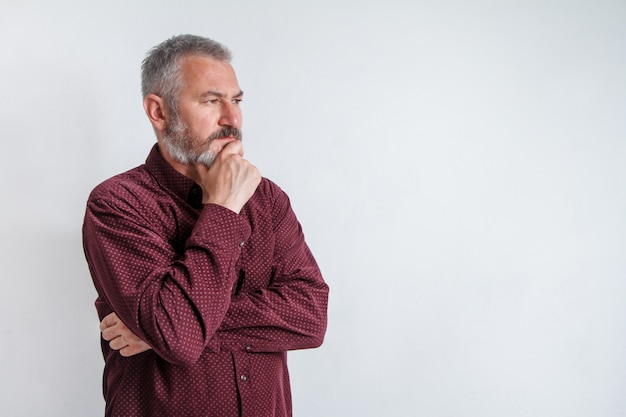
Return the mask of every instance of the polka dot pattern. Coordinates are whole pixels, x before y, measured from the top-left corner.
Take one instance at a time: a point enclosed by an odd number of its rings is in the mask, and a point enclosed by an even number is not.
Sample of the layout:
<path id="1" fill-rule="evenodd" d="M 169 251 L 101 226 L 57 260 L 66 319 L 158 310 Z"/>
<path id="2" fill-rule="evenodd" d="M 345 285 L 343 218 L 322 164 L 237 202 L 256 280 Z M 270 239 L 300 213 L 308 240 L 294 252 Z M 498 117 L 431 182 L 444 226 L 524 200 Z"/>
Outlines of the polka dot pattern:
<path id="1" fill-rule="evenodd" d="M 326 328 L 328 288 L 310 251 L 285 193 L 271 181 L 264 178 L 255 193 L 239 215 L 218 205 L 202 205 L 200 188 L 167 164 L 155 146 L 144 165 L 107 180 L 94 189 L 89 198 L 83 228 L 84 250 L 98 296 L 96 307 L 101 319 L 112 311 L 136 334 L 151 345 L 152 350 L 127 358 L 110 349 L 107 342 L 101 341 L 105 364 L 103 383 L 107 416 L 245 416 L 291 416 L 291 399 L 286 351 L 316 347 L 322 343 Z"/>

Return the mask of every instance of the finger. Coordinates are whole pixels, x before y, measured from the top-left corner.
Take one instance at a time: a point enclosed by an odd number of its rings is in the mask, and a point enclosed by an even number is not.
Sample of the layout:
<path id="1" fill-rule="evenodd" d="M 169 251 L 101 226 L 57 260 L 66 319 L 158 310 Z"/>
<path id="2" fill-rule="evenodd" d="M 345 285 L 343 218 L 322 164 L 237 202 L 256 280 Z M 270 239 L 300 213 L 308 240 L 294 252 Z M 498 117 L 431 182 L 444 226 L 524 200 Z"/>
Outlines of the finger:
<path id="1" fill-rule="evenodd" d="M 234 140 L 225 145 L 221 152 L 220 153 L 225 155 L 223 156 L 232 155 L 238 155 L 242 157 L 243 157 L 244 154 L 242 141 L 238 140 Z"/>
<path id="2" fill-rule="evenodd" d="M 121 336 L 128 338 L 128 336 L 133 335 L 131 331 L 127 327 L 124 323 L 118 320 L 114 324 L 108 327 L 102 331 L 102 336 L 105 340 L 110 341 L 117 337 Z M 117 316 L 114 317 L 117 319 Z"/>
<path id="3" fill-rule="evenodd" d="M 108 328 L 115 325 L 119 320 L 119 319 L 115 312 L 108 314 L 101 322 L 100 325 L 100 330 L 103 331 L 107 328 Z"/>
<path id="4" fill-rule="evenodd" d="M 126 346 L 119 350 L 120 354 L 125 357 L 129 357 L 146 351 L 152 349 L 149 345 L 142 341 L 130 344 Z"/>
<path id="5" fill-rule="evenodd" d="M 110 341 L 120 336 L 121 336 L 121 332 L 119 330 L 118 326 L 112 326 L 102 331 L 102 338 L 108 341 Z"/>
<path id="6" fill-rule="evenodd" d="M 124 339 L 123 337 L 116 337 L 109 342 L 109 346 L 112 348 L 110 349 L 119 350 L 128 346 L 128 344 Z"/>

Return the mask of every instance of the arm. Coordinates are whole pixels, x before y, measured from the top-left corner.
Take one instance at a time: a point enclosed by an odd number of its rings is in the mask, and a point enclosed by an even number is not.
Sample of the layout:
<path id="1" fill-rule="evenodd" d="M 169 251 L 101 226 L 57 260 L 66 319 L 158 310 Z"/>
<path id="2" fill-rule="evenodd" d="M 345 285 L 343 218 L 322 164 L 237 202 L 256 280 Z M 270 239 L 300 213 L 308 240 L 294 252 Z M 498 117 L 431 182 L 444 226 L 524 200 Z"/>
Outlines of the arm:
<path id="1" fill-rule="evenodd" d="M 242 159 L 234 145 L 228 152 L 221 152 L 212 168 L 202 172 L 203 188 L 214 186 L 213 195 L 236 196 L 235 206 L 226 198 L 222 204 L 206 204 L 186 241 L 180 244 L 172 243 L 173 237 L 164 233 L 158 217 L 151 217 L 151 210 L 159 211 L 158 202 L 146 201 L 146 191 L 132 181 L 107 189 L 94 192 L 89 200 L 83 229 L 85 252 L 98 293 L 131 331 L 151 346 L 159 356 L 173 363 L 195 363 L 220 325 L 229 306 L 232 286 L 237 277 L 233 267 L 242 253 L 238 243 L 250 237 L 250 225 L 233 210 L 252 195 L 261 178 L 257 170 Z M 226 185 L 216 186 L 210 176 L 229 179 Z M 229 176 L 242 162 L 246 169 Z"/>
<path id="2" fill-rule="evenodd" d="M 324 281 L 317 264 L 305 242 L 304 236 L 286 195 L 278 188 L 273 209 L 273 226 L 276 242 L 273 256 L 274 272 L 269 286 L 255 291 L 242 292 L 233 297 L 228 311 L 216 335 L 221 349 L 256 351 L 282 351 L 317 347 L 322 344 L 327 324 L 328 287 Z"/>
<path id="3" fill-rule="evenodd" d="M 280 190 L 274 206 L 273 220 L 276 243 L 273 262 L 275 266 L 271 282 L 268 287 L 252 291 L 244 291 L 232 297 L 229 308 L 213 340 L 222 350 L 239 350 L 263 352 L 280 351 L 317 347 L 322 343 L 326 328 L 328 289 L 322 278 L 318 267 L 305 242 L 302 232 L 286 196 Z M 126 352 L 143 351 L 142 342 L 127 329 L 116 327 L 102 336 L 111 342 L 111 348 L 125 347 Z"/>
<path id="4" fill-rule="evenodd" d="M 221 323 L 230 303 L 231 288 L 236 278 L 234 266 L 239 256 L 239 242 L 249 234 L 249 225 L 239 222 L 236 214 L 218 206 L 206 205 L 185 246 L 183 255 L 178 254 L 164 238 L 152 230 L 149 220 L 138 217 L 130 209 L 113 206 L 108 201 L 102 199 L 89 201 L 84 227 L 86 255 L 99 293 L 105 297 L 111 308 L 131 331 L 151 346 L 159 356 L 173 363 L 195 363 Z M 215 240 L 208 238 L 221 233 L 220 239 Z"/>

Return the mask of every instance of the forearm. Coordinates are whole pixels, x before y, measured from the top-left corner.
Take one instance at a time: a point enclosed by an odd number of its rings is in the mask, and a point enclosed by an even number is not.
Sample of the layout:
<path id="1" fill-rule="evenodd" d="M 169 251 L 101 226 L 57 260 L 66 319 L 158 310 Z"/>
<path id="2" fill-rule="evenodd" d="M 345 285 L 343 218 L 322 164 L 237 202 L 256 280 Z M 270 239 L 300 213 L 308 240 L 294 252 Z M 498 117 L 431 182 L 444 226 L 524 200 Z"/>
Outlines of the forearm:
<path id="1" fill-rule="evenodd" d="M 133 298 L 130 303 L 111 302 L 111 309 L 116 311 L 124 321 L 133 320 L 138 324 L 126 323 L 131 331 L 154 347 L 156 353 L 168 360 L 173 356 L 179 360 L 183 344 L 193 345 L 193 358 L 199 356 L 204 348 L 212 350 L 237 350 L 274 352 L 315 347 L 322 343 L 326 329 L 328 290 L 317 265 L 305 242 L 301 229 L 284 193 L 270 182 L 265 182 L 253 207 L 245 207 L 241 216 L 229 212 L 224 224 L 212 230 L 199 231 L 196 226 L 187 242 L 184 255 L 167 264 L 167 274 L 145 280 L 149 286 L 138 291 L 128 290 L 128 294 L 141 293 L 141 303 Z M 204 236 L 218 237 L 234 227 L 232 223 L 248 226 L 243 236 L 218 239 L 218 246 L 203 240 Z M 134 259 L 137 263 L 160 264 L 152 257 L 148 259 Z M 233 293 L 232 286 L 238 277 L 242 278 Z M 134 249 L 130 252 L 143 253 L 145 248 Z M 221 273 L 213 268 L 225 268 Z M 145 241 L 146 235 L 137 241 Z"/>
<path id="2" fill-rule="evenodd" d="M 236 221 L 235 213 L 224 221 L 225 213 L 214 207 L 205 208 L 184 246 L 182 255 L 178 253 L 165 241 L 148 230 L 149 226 L 121 215 L 116 218 L 98 215 L 98 204 L 89 208 L 85 224 L 85 250 L 93 277 L 99 292 L 130 330 L 146 342 L 163 358 L 174 363 L 192 363 L 197 360 L 221 323 L 230 305 L 231 289 L 236 277 L 234 266 L 239 256 L 239 243 L 250 232 Z M 235 222 L 235 226 L 231 225 L 228 234 L 224 236 L 224 226 L 220 221 Z M 217 234 L 218 228 L 222 235 L 218 241 L 207 238 Z M 121 239 L 126 243 L 122 253 L 118 243 Z"/>
<path id="3" fill-rule="evenodd" d="M 327 321 L 327 313 L 328 287 L 321 283 L 315 287 L 299 288 L 272 288 L 252 293 L 243 293 L 233 298 L 227 314 L 215 337 L 221 350 L 243 350 L 261 352 L 270 352 L 312 348 L 320 346 L 323 342 Z"/>
<path id="4" fill-rule="evenodd" d="M 317 347 L 322 344 L 327 324 L 328 286 L 324 281 L 318 267 L 303 238 L 296 240 L 287 252 L 282 254 L 282 262 L 276 269 L 268 287 L 254 290 L 243 291 L 232 298 L 230 306 L 216 337 L 221 349 L 264 351 L 282 351 Z"/>
<path id="5" fill-rule="evenodd" d="M 271 256 L 272 268 L 271 276 L 266 285 L 254 287 L 243 285 L 242 292 L 234 297 L 216 336 L 221 349 L 261 351 L 281 351 L 317 347 L 322 343 L 326 329 L 327 321 L 328 287 L 324 281 L 318 266 L 306 243 L 302 230 L 291 207 L 288 197 L 276 186 L 274 190 L 273 220 L 273 229 L 274 243 Z M 259 282 L 252 277 L 251 282 Z"/>

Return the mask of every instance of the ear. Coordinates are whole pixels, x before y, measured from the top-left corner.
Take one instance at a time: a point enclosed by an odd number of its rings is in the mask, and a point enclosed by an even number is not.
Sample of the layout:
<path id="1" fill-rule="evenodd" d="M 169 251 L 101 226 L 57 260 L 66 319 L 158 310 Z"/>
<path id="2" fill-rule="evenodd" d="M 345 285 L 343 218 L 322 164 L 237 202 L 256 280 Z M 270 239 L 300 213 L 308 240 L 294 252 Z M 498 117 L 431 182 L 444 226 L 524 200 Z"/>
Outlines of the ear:
<path id="1" fill-rule="evenodd" d="M 154 129 L 158 132 L 164 132 L 166 128 L 169 117 L 169 112 L 166 104 L 162 97 L 152 94 L 145 97 L 143 104 L 145 111 Z"/>

